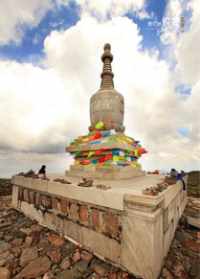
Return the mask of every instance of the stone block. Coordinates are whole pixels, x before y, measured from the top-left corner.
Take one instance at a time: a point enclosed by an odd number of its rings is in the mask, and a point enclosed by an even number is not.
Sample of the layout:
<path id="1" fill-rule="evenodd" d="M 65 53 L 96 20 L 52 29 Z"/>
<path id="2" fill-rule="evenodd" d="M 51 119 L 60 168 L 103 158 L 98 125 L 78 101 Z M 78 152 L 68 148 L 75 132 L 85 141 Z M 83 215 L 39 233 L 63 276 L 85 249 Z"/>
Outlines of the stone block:
<path id="1" fill-rule="evenodd" d="M 108 212 L 104 213 L 104 217 L 105 230 L 105 234 L 113 238 L 117 238 L 118 239 L 120 237 L 121 229 L 119 217 L 115 212 L 115 214 L 111 212 Z"/>
<path id="2" fill-rule="evenodd" d="M 93 252 L 98 254 L 108 259 L 117 263 L 121 262 L 120 261 L 120 256 L 121 248 L 119 243 L 115 240 L 107 237 L 101 233 L 97 232 L 94 231 L 85 227 L 81 227 L 80 229 L 81 233 L 81 243 L 88 249 L 92 247 Z"/>
<path id="3" fill-rule="evenodd" d="M 25 188 L 23 191 L 23 195 L 24 199 L 25 202 L 29 203 L 29 190 Z"/>
<path id="4" fill-rule="evenodd" d="M 42 206 L 48 209 L 51 209 L 52 207 L 52 201 L 50 196 L 45 195 L 41 195 L 41 197 L 40 201 Z"/>
<path id="5" fill-rule="evenodd" d="M 70 204 L 69 200 L 62 198 L 61 198 L 60 202 L 60 206 L 61 212 L 67 214 L 68 216 L 70 209 Z"/>
<path id="6" fill-rule="evenodd" d="M 19 187 L 19 191 L 18 196 L 19 201 L 23 201 L 24 200 L 23 193 L 23 188 L 21 187 Z M 12 187 L 16 187 L 18 186 L 14 186 Z"/>
<path id="7" fill-rule="evenodd" d="M 16 209 L 18 207 L 19 195 L 20 187 L 18 187 L 14 185 L 13 184 L 12 193 L 12 207 L 13 205 Z"/>
<path id="8" fill-rule="evenodd" d="M 54 197 L 53 195 L 52 200 L 52 208 L 57 211 L 60 211 L 61 213 L 61 202 L 60 198 Z"/>
<path id="9" fill-rule="evenodd" d="M 105 225 L 103 215 L 104 215 L 104 211 L 102 211 L 98 209 L 93 208 L 91 211 L 91 222 L 93 229 L 99 232 L 103 232 L 107 231 L 105 229 Z"/>
<path id="10" fill-rule="evenodd" d="M 64 225 L 63 230 L 65 236 L 67 236 L 80 243 L 82 243 L 81 236 L 81 234 L 80 225 L 77 224 L 71 221 L 64 219 L 63 222 Z"/>
<path id="11" fill-rule="evenodd" d="M 31 204 L 35 204 L 35 200 L 36 192 L 33 191 L 29 191 L 29 201 Z"/>
<path id="12" fill-rule="evenodd" d="M 79 207 L 77 203 L 73 202 L 72 202 L 70 206 L 69 215 L 70 219 L 75 220 L 73 221 L 78 221 L 79 219 Z"/>
<path id="13" fill-rule="evenodd" d="M 35 199 L 35 204 L 36 206 L 40 206 L 41 202 L 41 196 L 40 192 L 36 192 Z"/>
<path id="14" fill-rule="evenodd" d="M 88 206 L 86 205 L 80 205 L 79 210 L 79 219 L 80 223 L 82 223 L 86 225 L 89 225 L 89 213 Z"/>

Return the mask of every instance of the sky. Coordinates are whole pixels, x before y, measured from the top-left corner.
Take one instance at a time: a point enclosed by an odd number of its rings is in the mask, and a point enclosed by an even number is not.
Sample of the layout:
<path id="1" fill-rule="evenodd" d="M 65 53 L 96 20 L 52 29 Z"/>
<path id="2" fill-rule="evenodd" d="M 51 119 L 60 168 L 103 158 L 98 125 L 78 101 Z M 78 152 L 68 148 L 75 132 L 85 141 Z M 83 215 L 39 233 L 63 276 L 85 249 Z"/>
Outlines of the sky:
<path id="1" fill-rule="evenodd" d="M 99 89 L 102 64 L 100 59 L 104 43 L 110 43 L 114 57 L 113 66 L 115 88 L 125 97 L 125 120 L 126 134 L 138 140 L 149 152 L 140 160 L 144 170 L 168 170 L 173 167 L 179 170 L 183 169 L 187 171 L 200 168 L 200 66 L 199 46 L 200 42 L 200 0 L 28 0 L 0 0 L 0 177 L 8 177 L 21 171 L 38 170 L 41 164 L 46 164 L 49 172 L 63 173 L 73 160 L 65 151 L 65 147 L 77 136 L 87 134 L 90 123 L 89 114 L 89 98 Z"/>

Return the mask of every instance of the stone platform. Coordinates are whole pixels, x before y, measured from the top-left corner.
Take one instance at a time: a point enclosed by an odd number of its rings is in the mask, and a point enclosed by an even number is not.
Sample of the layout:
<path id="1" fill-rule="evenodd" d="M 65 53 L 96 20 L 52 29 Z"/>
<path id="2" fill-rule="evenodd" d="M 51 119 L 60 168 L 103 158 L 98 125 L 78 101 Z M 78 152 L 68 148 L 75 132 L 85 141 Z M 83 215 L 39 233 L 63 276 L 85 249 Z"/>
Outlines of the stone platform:
<path id="1" fill-rule="evenodd" d="M 76 165 L 72 165 L 71 164 L 69 172 L 67 169 L 66 174 L 67 176 L 80 177 L 92 178 L 109 180 L 124 179 L 128 179 L 136 177 L 142 176 L 146 173 L 145 172 L 138 168 L 134 168 L 131 166 L 122 167 L 113 165 L 104 167 L 102 166 L 93 166 L 87 167 L 89 166 Z"/>
<path id="2" fill-rule="evenodd" d="M 57 174 L 56 178 L 62 178 L 71 182 L 71 184 L 65 184 L 53 181 L 55 177 L 51 177 L 50 181 L 16 176 L 12 178 L 13 188 L 12 203 L 15 208 L 22 211 L 28 216 L 37 220 L 40 224 L 55 230 L 69 239 L 73 240 L 100 257 L 104 258 L 136 275 L 146 279 L 153 279 L 158 278 L 163 262 L 165 256 L 166 256 L 175 232 L 178 221 L 185 207 L 187 198 L 186 193 L 182 189 L 182 184 L 178 183 L 170 186 L 167 189 L 156 196 L 150 196 L 142 194 L 142 190 L 163 181 L 163 177 L 158 175 L 149 175 L 123 180 L 94 180 L 94 186 L 87 188 L 77 186 L 81 179 L 73 177 L 59 176 Z M 112 188 L 105 190 L 95 187 L 99 183 L 107 185 Z"/>

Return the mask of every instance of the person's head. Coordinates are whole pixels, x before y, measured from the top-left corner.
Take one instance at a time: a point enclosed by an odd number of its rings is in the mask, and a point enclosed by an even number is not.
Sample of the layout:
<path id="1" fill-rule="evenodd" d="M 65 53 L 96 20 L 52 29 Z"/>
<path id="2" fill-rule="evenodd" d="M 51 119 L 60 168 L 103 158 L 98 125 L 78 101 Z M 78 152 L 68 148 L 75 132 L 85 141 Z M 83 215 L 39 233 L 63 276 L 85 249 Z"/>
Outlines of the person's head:
<path id="1" fill-rule="evenodd" d="M 41 170 L 45 170 L 46 168 L 46 166 L 44 165 L 42 165 Z"/>

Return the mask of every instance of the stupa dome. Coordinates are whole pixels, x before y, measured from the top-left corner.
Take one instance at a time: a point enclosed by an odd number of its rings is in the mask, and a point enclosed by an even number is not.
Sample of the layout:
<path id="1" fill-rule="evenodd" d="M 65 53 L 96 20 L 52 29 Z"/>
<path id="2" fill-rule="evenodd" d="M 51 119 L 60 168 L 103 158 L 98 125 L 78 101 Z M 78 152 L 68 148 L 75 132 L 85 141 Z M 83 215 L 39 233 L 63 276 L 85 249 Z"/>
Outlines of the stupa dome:
<path id="1" fill-rule="evenodd" d="M 103 63 L 103 70 L 101 76 L 101 80 L 102 78 L 100 89 L 91 97 L 90 102 L 90 115 L 91 125 L 90 129 L 94 129 L 95 125 L 100 121 L 102 121 L 106 130 L 110 130 L 113 129 L 117 132 L 124 132 L 125 129 L 123 125 L 124 115 L 124 99 L 122 95 L 114 89 L 114 84 L 113 79 L 114 75 L 112 71 L 111 63 L 113 59 L 113 55 L 111 53 L 111 48 L 110 44 L 105 44 L 104 48 L 104 52 L 101 58 Z"/>

